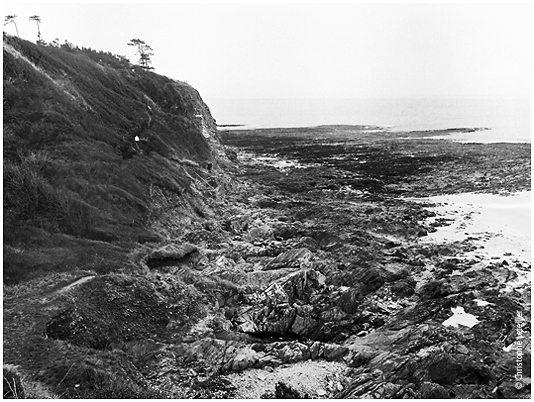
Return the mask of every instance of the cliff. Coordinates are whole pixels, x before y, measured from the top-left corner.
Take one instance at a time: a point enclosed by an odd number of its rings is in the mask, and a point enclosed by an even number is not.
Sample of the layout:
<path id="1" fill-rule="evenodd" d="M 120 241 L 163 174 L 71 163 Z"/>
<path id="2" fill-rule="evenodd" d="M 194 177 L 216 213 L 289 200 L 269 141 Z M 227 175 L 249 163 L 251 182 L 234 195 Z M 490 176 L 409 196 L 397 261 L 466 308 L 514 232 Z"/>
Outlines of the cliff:
<path id="1" fill-rule="evenodd" d="M 67 46 L 40 46 L 4 34 L 3 61 L 4 165 L 4 282 L 14 283 L 50 272 L 90 268 L 100 274 L 129 267 L 128 255 L 137 244 L 159 242 L 182 234 L 184 228 L 210 214 L 209 200 L 217 197 L 217 178 L 226 159 L 217 134 L 215 121 L 197 91 L 189 85 L 145 70 L 111 54 Z M 200 187 L 207 188 L 214 194 L 204 196 Z"/>

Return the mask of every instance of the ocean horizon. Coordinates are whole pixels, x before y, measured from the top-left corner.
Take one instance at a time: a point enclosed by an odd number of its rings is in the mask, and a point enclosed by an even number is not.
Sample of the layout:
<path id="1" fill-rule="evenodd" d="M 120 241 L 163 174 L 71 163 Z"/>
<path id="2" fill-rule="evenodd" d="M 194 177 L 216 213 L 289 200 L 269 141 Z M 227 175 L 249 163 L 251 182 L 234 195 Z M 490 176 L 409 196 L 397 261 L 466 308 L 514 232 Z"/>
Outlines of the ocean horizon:
<path id="1" fill-rule="evenodd" d="M 247 128 L 273 128 L 306 127 L 325 125 L 360 125 L 377 126 L 394 131 L 421 131 L 457 128 L 484 128 L 488 129 L 469 136 L 484 141 L 531 142 L 531 118 L 530 99 L 438 99 L 427 98 L 423 99 L 205 99 L 218 126 L 243 126 Z"/>

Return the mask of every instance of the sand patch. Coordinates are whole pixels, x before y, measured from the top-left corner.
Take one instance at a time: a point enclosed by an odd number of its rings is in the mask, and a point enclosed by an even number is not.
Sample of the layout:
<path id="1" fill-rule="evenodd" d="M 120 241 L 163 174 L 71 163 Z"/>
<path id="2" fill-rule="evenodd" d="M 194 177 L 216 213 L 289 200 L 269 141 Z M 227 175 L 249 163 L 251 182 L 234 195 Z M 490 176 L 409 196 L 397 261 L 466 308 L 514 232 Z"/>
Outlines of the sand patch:
<path id="1" fill-rule="evenodd" d="M 234 373 L 225 376 L 238 389 L 234 398 L 241 399 L 259 399 L 265 392 L 270 391 L 274 393 L 276 384 L 281 381 L 303 394 L 308 394 L 309 398 L 327 398 L 335 392 L 343 389 L 342 383 L 344 379 L 344 373 L 347 367 L 346 365 L 338 362 L 316 361 L 307 361 L 282 366 L 275 368 L 253 369 L 242 372 Z"/>
<path id="2" fill-rule="evenodd" d="M 421 238 L 421 242 L 442 244 L 468 240 L 477 246 L 477 250 L 466 253 L 468 257 L 478 257 L 485 261 L 504 262 L 517 272 L 518 276 L 513 282 L 507 283 L 508 287 L 514 288 L 530 282 L 531 246 L 531 191 L 524 191 L 510 195 L 483 194 L 469 193 L 429 197 L 424 199 L 417 199 L 416 201 L 429 201 L 437 205 L 428 209 L 435 211 L 437 216 L 429 219 L 428 223 L 441 219 L 447 220 L 448 226 L 439 226 L 437 231 Z"/>
<path id="3" fill-rule="evenodd" d="M 491 194 L 479 194 L 469 193 L 452 195 L 429 197 L 429 201 L 438 204 L 436 207 L 430 208 L 438 214 L 438 218 L 452 219 L 449 226 L 439 227 L 437 231 L 428 235 L 426 241 L 441 243 L 465 240 L 469 238 L 476 244 L 485 247 L 479 251 L 487 257 L 515 259 L 531 264 L 531 191 L 525 191 L 507 196 Z"/>

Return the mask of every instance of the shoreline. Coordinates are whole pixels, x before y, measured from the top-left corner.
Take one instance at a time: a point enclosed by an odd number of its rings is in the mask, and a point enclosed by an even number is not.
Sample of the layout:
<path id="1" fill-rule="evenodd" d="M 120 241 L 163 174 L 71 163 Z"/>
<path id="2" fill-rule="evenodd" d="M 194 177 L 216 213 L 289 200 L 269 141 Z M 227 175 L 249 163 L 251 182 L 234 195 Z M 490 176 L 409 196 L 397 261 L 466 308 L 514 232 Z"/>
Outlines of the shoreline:
<path id="1" fill-rule="evenodd" d="M 396 129 L 391 126 L 359 125 L 350 124 L 326 125 L 309 125 L 259 126 L 244 124 L 225 124 L 216 127 L 219 132 L 238 131 L 256 131 L 260 132 L 264 130 L 310 129 L 316 129 L 328 127 L 334 129 L 338 127 L 347 128 L 352 128 L 365 131 L 369 133 L 373 132 L 380 133 L 391 133 L 395 135 L 408 135 L 402 138 L 408 140 L 412 139 L 419 140 L 429 139 L 438 140 L 446 140 L 454 142 L 467 144 L 472 143 L 486 144 L 503 143 L 531 143 L 531 137 L 527 138 L 511 138 L 495 132 L 492 128 L 482 127 L 472 127 L 450 128 L 419 130 L 406 130 Z"/>
<path id="2" fill-rule="evenodd" d="M 359 269 L 388 277 L 385 284 L 366 296 L 359 309 L 384 311 L 383 323 L 376 327 L 371 325 L 338 344 L 350 351 L 342 360 L 348 368 L 340 374 L 338 391 L 328 390 L 327 395 L 345 398 L 365 398 L 370 384 L 396 386 L 398 378 L 404 378 L 396 364 L 414 364 L 414 369 L 427 365 L 426 359 L 448 361 L 440 370 L 449 380 L 427 377 L 442 398 L 514 397 L 529 394 L 530 390 L 517 390 L 512 371 L 516 355 L 510 351 L 516 335 L 508 330 L 517 312 L 530 317 L 530 143 L 460 144 L 454 141 L 440 140 L 439 135 L 406 139 L 397 133 L 370 133 L 353 126 L 325 126 L 310 128 L 239 130 L 225 133 L 222 138 L 235 148 L 243 177 L 248 177 L 272 195 L 259 198 L 253 205 L 284 210 L 284 205 L 313 203 L 323 218 L 318 221 L 307 215 L 303 223 L 309 227 L 325 225 L 339 237 L 358 242 L 364 232 L 369 246 L 358 248 L 357 254 L 369 249 L 375 251 L 352 268 L 351 276 L 358 276 Z M 499 383 L 469 385 L 475 394 L 452 385 L 457 377 L 474 368 L 465 355 L 493 361 L 491 367 L 483 363 L 484 370 L 493 370 L 500 364 L 508 370 L 497 375 Z M 350 241 L 338 252 L 331 250 L 327 255 L 346 267 L 352 245 Z M 249 381 L 257 387 L 258 380 L 247 373 L 228 376 L 241 386 Z M 368 360 L 354 369 L 350 359 L 370 353 Z M 316 396 L 325 395 L 320 387 L 307 386 L 306 391 Z M 366 384 L 365 373 L 375 370 L 381 374 Z M 473 336 L 477 339 L 485 339 L 485 343 L 471 343 L 464 340 Z M 435 352 L 429 354 L 418 346 L 418 341 Z M 332 268 L 325 270 L 335 278 L 339 273 Z M 308 365 L 314 376 L 319 376 L 313 365 Z M 412 397 L 424 398 L 426 394 L 420 392 Z M 415 355 L 405 352 L 411 348 L 417 351 Z M 523 373 L 527 385 L 531 375 Z M 379 243 L 381 251 L 370 245 Z M 444 330 L 447 340 L 440 338 Z"/>

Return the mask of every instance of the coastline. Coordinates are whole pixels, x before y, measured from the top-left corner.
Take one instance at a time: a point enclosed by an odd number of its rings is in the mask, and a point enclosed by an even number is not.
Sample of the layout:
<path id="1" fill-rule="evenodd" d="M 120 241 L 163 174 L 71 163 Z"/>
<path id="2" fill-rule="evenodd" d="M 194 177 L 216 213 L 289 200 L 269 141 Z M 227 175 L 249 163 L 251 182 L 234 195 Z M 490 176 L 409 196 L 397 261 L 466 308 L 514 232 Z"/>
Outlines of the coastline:
<path id="1" fill-rule="evenodd" d="M 461 143 L 441 138 L 439 131 L 406 138 L 406 133 L 369 132 L 360 126 L 322 126 L 309 128 L 238 130 L 221 133 L 224 142 L 234 148 L 242 177 L 252 180 L 265 194 L 250 198 L 250 209 L 261 208 L 261 221 L 268 225 L 267 211 L 283 211 L 293 225 L 324 231 L 337 238 L 325 256 L 333 268 L 319 270 L 332 276 L 326 283 L 337 283 L 339 273 L 333 266 L 346 266 L 352 277 L 358 277 L 360 270 L 387 278 L 385 283 L 359 301 L 357 311 L 381 311 L 378 327 L 372 323 L 347 339 L 334 342 L 349 353 L 338 361 L 346 364 L 346 370 L 337 370 L 334 383 L 325 382 L 318 367 L 310 361 L 306 366 L 318 384 L 299 388 L 301 392 L 316 397 L 366 398 L 372 390 L 389 385 L 401 393 L 396 381 L 415 381 L 399 367 L 411 361 L 415 368 L 440 361 L 439 375 L 421 378 L 431 382 L 435 398 L 514 397 L 529 395 L 529 389 L 515 386 L 514 373 L 515 354 L 510 351 L 517 333 L 509 330 L 517 313 L 530 318 L 530 143 Z M 240 392 L 241 397 L 259 397 L 269 387 L 255 377 L 275 378 L 280 371 L 275 368 L 269 376 L 251 371 L 226 377 L 237 384 L 254 384 L 255 393 Z M 494 361 L 491 365 L 475 363 L 492 374 L 476 386 L 466 373 L 477 369 L 466 356 Z M 285 205 L 310 205 L 309 212 L 294 215 L 294 209 Z M 530 357 L 529 341 L 523 343 L 524 360 Z M 421 398 L 430 396 L 420 388 L 412 397 Z M 368 383 L 365 374 L 374 371 L 380 374 Z M 298 378 L 289 376 L 286 383 L 298 386 Z M 524 384 L 530 384 L 530 371 L 524 371 Z M 387 392 L 381 390 L 373 396 L 388 397 Z M 288 362 L 282 368 L 289 371 L 294 363 Z M 505 368 L 500 374 L 493 373 L 497 366 Z M 354 366 L 353 359 L 365 361 Z"/>

